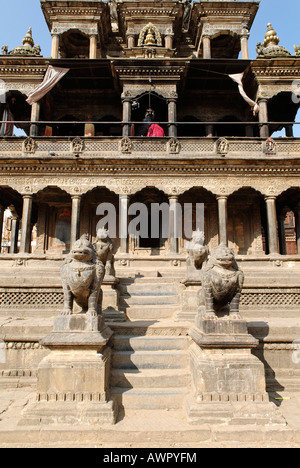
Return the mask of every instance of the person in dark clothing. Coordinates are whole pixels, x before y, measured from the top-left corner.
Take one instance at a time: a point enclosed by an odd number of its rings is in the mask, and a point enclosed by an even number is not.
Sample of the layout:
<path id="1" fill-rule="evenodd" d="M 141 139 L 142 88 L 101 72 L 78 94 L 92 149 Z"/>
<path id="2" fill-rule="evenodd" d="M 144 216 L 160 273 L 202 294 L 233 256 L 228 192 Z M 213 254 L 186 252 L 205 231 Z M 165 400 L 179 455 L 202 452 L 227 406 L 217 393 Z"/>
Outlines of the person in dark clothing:
<path id="1" fill-rule="evenodd" d="M 151 109 L 147 109 L 145 116 L 143 120 L 143 124 L 138 127 L 137 132 L 137 136 L 147 136 L 148 132 L 149 129 L 151 125 L 155 115 L 153 110 Z"/>

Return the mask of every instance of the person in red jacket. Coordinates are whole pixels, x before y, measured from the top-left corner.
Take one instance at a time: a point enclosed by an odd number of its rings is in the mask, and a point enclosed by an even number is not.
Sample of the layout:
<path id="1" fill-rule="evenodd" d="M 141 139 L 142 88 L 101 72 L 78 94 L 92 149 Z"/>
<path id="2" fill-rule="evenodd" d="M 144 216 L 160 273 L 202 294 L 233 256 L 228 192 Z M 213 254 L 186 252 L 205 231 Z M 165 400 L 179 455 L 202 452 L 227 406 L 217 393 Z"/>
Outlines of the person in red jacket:
<path id="1" fill-rule="evenodd" d="M 149 129 L 147 135 L 147 137 L 161 137 L 165 136 L 165 134 L 163 128 L 157 124 L 152 124 Z"/>

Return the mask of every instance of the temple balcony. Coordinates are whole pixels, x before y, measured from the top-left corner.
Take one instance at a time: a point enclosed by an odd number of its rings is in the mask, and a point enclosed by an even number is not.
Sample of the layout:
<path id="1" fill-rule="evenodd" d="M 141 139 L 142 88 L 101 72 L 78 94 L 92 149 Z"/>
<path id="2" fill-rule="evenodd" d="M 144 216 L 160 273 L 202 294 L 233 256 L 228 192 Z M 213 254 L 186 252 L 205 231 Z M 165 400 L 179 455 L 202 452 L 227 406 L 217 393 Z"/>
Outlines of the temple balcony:
<path id="1" fill-rule="evenodd" d="M 113 159 L 144 159 L 151 160 L 166 159 L 187 160 L 211 159 L 268 160 L 281 161 L 294 160 L 300 158 L 300 138 L 285 138 L 237 137 L 162 137 L 158 138 L 136 137 L 1 137 L 0 142 L 0 158 L 10 159 L 23 159 L 30 160 L 41 159 L 54 162 L 60 159 L 71 159 L 89 160 L 104 158 L 108 160 Z"/>

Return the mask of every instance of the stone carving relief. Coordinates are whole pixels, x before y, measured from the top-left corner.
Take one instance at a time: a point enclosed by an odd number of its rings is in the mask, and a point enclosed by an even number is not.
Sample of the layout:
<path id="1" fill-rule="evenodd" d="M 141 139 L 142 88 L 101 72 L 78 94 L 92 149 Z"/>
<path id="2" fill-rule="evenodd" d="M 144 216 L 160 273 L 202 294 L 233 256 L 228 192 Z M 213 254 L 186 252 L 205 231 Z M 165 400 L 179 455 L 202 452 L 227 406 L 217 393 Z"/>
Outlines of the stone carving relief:
<path id="1" fill-rule="evenodd" d="M 179 140 L 176 138 L 172 138 L 168 141 L 167 148 L 168 153 L 173 154 L 177 154 L 180 152 L 181 146 Z"/>
<path id="2" fill-rule="evenodd" d="M 216 145 L 216 152 L 219 154 L 223 154 L 223 155 L 228 153 L 229 149 L 229 141 L 225 138 L 221 138 L 217 140 Z"/>
<path id="3" fill-rule="evenodd" d="M 72 140 L 71 145 L 71 149 L 72 153 L 79 154 L 83 152 L 85 148 L 85 142 L 81 138 L 77 137 L 76 138 Z"/>
<path id="4" fill-rule="evenodd" d="M 35 152 L 37 148 L 37 144 L 34 139 L 30 138 L 26 138 L 23 143 L 23 152 L 26 153 L 33 153 Z"/>
<path id="5" fill-rule="evenodd" d="M 132 149 L 132 142 L 129 137 L 123 137 L 120 143 L 120 151 L 123 153 L 131 153 Z"/>

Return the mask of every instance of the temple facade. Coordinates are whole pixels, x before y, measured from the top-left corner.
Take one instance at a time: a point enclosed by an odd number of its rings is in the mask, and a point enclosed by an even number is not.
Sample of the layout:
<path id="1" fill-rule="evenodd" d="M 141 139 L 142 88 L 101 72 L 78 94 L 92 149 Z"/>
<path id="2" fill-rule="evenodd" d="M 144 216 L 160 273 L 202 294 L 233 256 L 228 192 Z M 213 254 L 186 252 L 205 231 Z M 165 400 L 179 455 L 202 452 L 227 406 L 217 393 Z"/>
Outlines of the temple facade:
<path id="1" fill-rule="evenodd" d="M 1 243 L 0 266 L 0 338 L 5 343 L 7 359 L 0 366 L 0 375 L 35 377 L 38 364 L 48 351 L 39 341 L 52 326 L 53 318 L 64 305 L 59 266 L 83 233 L 95 244 L 99 227 L 108 228 L 113 247 L 114 271 L 103 282 L 103 315 L 114 333 L 109 385 L 112 395 L 120 405 L 146 405 L 181 406 L 190 383 L 187 354 L 189 329 L 197 314 L 197 293 L 201 284 L 187 274 L 188 245 L 197 228 L 210 252 L 222 242 L 232 248 L 245 277 L 241 300 L 241 313 L 259 344 L 253 352 L 264 364 L 268 391 L 299 388 L 300 368 L 292 359 L 295 341 L 300 337 L 300 140 L 296 136 L 296 116 L 300 105 L 299 90 L 300 61 L 298 48 L 291 52 L 279 44 L 280 26 L 268 24 L 258 40 L 256 60 L 249 59 L 248 40 L 259 6 L 255 1 L 215 1 L 143 0 L 79 1 L 41 0 L 41 7 L 52 38 L 51 57 L 44 57 L 33 31 L 29 29 L 21 45 L 10 51 L 4 44 L 0 58 L 0 78 L 3 90 L 0 101 L 0 235 Z M 178 348 L 156 356 L 160 346 L 153 351 L 152 364 L 146 362 L 149 349 L 136 339 L 135 359 L 130 360 L 124 339 L 130 337 L 178 337 Z M 163 209 L 155 225 L 152 205 L 169 208 L 166 222 Z M 157 363 L 157 381 L 148 382 L 147 367 L 152 369 Z M 145 379 L 141 385 L 132 367 L 144 370 Z M 153 387 L 147 402 L 138 396 L 148 386 Z M 137 219 L 141 204 L 146 210 L 141 227 Z M 162 385 L 164 397 L 155 398 L 157 389 Z"/>

